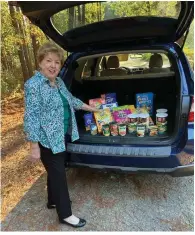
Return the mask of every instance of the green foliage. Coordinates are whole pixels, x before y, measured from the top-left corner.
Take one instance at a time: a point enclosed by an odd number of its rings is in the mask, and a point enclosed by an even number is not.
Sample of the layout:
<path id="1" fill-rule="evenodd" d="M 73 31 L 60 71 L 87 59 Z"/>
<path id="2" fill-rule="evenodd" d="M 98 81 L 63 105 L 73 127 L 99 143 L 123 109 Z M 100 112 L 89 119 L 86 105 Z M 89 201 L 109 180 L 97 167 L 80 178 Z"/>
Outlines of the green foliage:
<path id="1" fill-rule="evenodd" d="M 2 52 L 6 57 L 8 54 L 12 56 L 17 52 L 18 47 L 16 46 L 18 41 L 20 41 L 20 39 L 19 35 L 14 32 L 12 24 L 11 17 L 9 11 L 8 6 L 6 2 L 1 2 L 1 41 L 3 46 L 2 48 Z"/>
<path id="2" fill-rule="evenodd" d="M 14 92 L 17 92 L 21 90 L 21 85 L 23 82 L 23 78 L 20 69 L 16 68 L 18 69 L 15 68 L 15 70 L 11 70 L 11 71 L 4 70 L 1 75 L 1 95 L 3 100 L 6 96 L 7 96 Z M 16 80 L 16 74 L 18 75 Z"/>
<path id="3" fill-rule="evenodd" d="M 138 16 L 153 16 L 172 17 L 176 18 L 177 17 L 179 12 L 178 11 L 177 6 L 176 8 L 177 2 L 175 1 L 168 2 L 148 1 L 114 1 L 116 2 L 111 2 L 107 3 L 108 5 L 108 9 L 111 9 L 114 15 L 117 16 L 123 17 Z"/>
<path id="4" fill-rule="evenodd" d="M 151 53 L 143 53 L 142 55 L 142 59 L 145 61 L 149 61 L 150 57 L 151 57 Z"/>
<path id="5" fill-rule="evenodd" d="M 186 40 L 185 47 L 185 48 L 194 49 L 194 19 L 193 22 L 191 24 L 188 35 Z"/>
<path id="6" fill-rule="evenodd" d="M 96 22 L 103 20 L 104 18 L 105 5 L 100 2 L 96 3 L 87 3 L 83 9 L 83 5 L 74 7 L 72 8 L 63 10 L 59 12 L 52 16 L 52 21 L 56 29 L 62 34 L 71 29 Z"/>
<path id="7" fill-rule="evenodd" d="M 186 55 L 190 64 L 193 69 L 194 65 L 194 49 L 190 49 L 186 47 L 187 48 L 184 48 L 185 55 Z"/>
<path id="8" fill-rule="evenodd" d="M 9 11 L 8 2 L 0 2 L 1 6 L 1 41 L 2 45 L 1 50 L 1 91 L 2 97 L 8 95 L 17 90 L 22 89 L 24 82 L 24 80 L 22 72 L 21 65 L 18 53 L 21 45 L 25 45 L 28 49 L 28 53 L 32 53 L 30 54 L 33 55 L 32 39 L 30 36 L 35 35 L 37 39 L 37 44 L 40 45 L 47 40 L 45 36 L 41 30 L 35 26 L 31 24 L 27 18 L 22 14 L 19 8 L 17 9 L 15 8 L 14 14 L 15 22 L 20 23 L 22 27 L 22 34 L 15 30 L 12 23 L 12 18 Z M 31 62 L 34 68 L 34 56 L 31 57 L 32 61 Z"/>

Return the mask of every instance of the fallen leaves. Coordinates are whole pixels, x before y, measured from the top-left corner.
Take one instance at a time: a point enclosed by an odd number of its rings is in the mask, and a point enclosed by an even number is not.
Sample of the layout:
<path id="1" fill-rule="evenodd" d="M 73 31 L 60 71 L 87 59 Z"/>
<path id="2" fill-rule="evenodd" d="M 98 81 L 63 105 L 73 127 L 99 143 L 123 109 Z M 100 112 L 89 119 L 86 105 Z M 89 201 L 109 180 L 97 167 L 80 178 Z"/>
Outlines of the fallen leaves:
<path id="1" fill-rule="evenodd" d="M 27 158 L 29 147 L 28 143 L 25 141 L 25 137 L 23 131 L 23 119 L 24 111 L 23 98 L 18 98 L 14 99 L 11 99 L 4 103 L 2 115 L 2 150 L 1 173 L 2 202 L 1 209 L 1 217 L 2 221 L 17 204 L 33 184 L 45 171 L 40 161 L 35 164 L 28 162 Z"/>

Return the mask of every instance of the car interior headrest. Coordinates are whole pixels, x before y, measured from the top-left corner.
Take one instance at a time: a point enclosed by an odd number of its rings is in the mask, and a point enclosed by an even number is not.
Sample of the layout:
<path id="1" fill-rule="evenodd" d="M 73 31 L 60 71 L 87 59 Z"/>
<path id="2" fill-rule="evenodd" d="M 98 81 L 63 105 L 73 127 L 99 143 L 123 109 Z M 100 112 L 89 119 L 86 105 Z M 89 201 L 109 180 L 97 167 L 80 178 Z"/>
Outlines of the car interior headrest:
<path id="1" fill-rule="evenodd" d="M 149 68 L 162 68 L 163 64 L 163 60 L 161 55 L 157 53 L 153 54 L 150 58 L 149 64 Z"/>
<path id="2" fill-rule="evenodd" d="M 110 56 L 108 59 L 107 63 L 107 67 L 108 69 L 115 68 L 119 68 L 119 60 L 117 56 Z"/>

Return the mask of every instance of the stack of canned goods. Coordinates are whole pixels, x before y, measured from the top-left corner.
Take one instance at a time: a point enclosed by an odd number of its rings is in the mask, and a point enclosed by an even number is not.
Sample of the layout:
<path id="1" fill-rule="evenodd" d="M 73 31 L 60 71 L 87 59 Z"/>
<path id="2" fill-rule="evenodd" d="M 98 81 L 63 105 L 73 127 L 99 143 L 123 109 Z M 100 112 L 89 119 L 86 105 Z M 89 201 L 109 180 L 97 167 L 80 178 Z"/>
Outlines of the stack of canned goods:
<path id="1" fill-rule="evenodd" d="M 119 135 L 121 136 L 125 136 L 126 134 L 126 124 L 119 124 L 115 122 L 111 122 L 113 123 L 107 124 L 102 126 L 103 134 L 105 136 L 111 136 L 109 135 L 115 136 Z"/>
<path id="2" fill-rule="evenodd" d="M 164 134 L 167 130 L 167 119 L 168 115 L 167 111 L 169 110 L 165 109 L 157 109 L 156 112 L 156 124 L 158 128 L 158 134 Z"/>
<path id="3" fill-rule="evenodd" d="M 167 118 L 168 116 L 167 109 L 157 109 L 156 112 L 156 125 L 150 123 L 150 117 L 148 113 L 141 113 L 139 114 L 135 113 L 128 115 L 128 123 L 122 123 L 112 122 L 108 124 L 102 125 L 102 134 L 105 136 L 116 136 L 120 135 L 121 136 L 125 136 L 127 133 L 127 129 L 129 134 L 136 134 L 138 138 L 139 137 L 144 137 L 146 133 L 150 136 L 155 136 L 159 134 L 164 134 L 167 130 Z M 98 133 L 96 124 L 91 122 L 90 129 L 92 135 L 96 135 Z"/>

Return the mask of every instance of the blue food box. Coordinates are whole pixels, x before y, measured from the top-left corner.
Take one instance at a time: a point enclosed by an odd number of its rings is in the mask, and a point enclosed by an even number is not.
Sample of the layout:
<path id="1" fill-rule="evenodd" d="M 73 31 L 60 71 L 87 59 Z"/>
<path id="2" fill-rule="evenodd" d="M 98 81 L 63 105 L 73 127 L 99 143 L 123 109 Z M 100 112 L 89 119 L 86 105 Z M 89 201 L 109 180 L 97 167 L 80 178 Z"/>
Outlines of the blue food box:
<path id="1" fill-rule="evenodd" d="M 140 93 L 136 94 L 136 108 L 144 108 L 149 114 L 151 117 L 153 114 L 153 98 L 154 94 L 151 92 L 147 92 L 149 93 Z"/>
<path id="2" fill-rule="evenodd" d="M 106 103 L 107 104 L 116 103 L 117 102 L 116 99 L 116 93 L 109 93 L 101 95 L 101 98 L 104 98 Z"/>
<path id="3" fill-rule="evenodd" d="M 93 114 L 91 113 L 88 113 L 84 114 L 84 119 L 86 131 L 89 131 L 90 130 L 90 126 L 94 121 Z"/>

